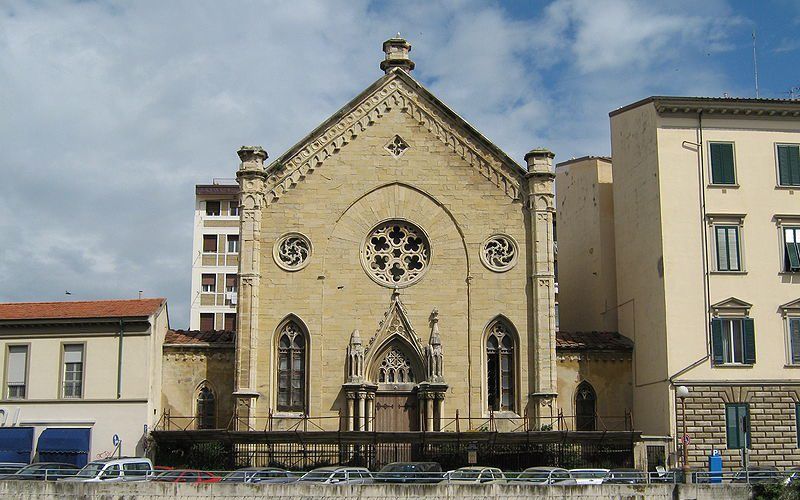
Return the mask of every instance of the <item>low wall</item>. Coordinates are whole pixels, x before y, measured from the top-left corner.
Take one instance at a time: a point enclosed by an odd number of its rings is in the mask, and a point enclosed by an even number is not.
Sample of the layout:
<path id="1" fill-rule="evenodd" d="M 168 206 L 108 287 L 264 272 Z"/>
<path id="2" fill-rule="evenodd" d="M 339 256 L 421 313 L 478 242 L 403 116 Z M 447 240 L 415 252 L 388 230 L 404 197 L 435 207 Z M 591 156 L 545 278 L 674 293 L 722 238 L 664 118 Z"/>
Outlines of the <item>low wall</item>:
<path id="1" fill-rule="evenodd" d="M 339 486 L 297 484 L 275 485 L 225 484 L 175 484 L 150 482 L 93 484 L 22 481 L 0 481 L 0 498 L 11 498 L 18 500 L 49 499 L 68 500 L 72 499 L 89 500 L 183 500 L 203 498 L 223 498 L 227 500 L 261 500 L 267 496 L 272 500 L 307 498 L 356 498 L 364 500 L 371 499 L 429 498 L 452 499 L 542 499 L 563 498 L 676 500 L 731 499 L 749 499 L 751 489 L 746 485 L 648 485 L 636 486 L 614 485 L 582 486 L 528 486 L 497 484 L 491 485 L 385 485 Z"/>

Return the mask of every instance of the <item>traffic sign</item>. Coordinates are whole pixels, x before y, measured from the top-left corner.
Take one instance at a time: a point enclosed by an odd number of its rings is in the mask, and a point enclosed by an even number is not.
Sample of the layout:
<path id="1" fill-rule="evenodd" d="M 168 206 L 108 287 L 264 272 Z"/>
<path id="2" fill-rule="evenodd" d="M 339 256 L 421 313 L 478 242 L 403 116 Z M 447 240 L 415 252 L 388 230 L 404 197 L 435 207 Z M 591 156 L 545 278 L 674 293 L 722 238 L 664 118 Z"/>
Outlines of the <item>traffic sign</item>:
<path id="1" fill-rule="evenodd" d="M 115 447 L 119 445 L 120 443 L 120 439 L 118 435 L 116 434 L 114 434 L 112 438 L 112 443 Z"/>
<path id="2" fill-rule="evenodd" d="M 686 446 L 687 445 L 690 443 L 690 438 L 688 434 L 684 434 L 683 438 L 683 442 Z"/>

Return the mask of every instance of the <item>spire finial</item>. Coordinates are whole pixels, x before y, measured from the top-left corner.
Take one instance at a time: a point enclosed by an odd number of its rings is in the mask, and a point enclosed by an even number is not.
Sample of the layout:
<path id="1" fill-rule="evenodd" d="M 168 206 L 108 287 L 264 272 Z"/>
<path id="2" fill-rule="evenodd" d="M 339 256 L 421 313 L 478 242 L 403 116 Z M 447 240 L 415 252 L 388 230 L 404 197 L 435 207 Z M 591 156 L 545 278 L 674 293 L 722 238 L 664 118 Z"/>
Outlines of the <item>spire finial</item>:
<path id="1" fill-rule="evenodd" d="M 396 36 L 385 41 L 382 47 L 385 54 L 385 59 L 381 62 L 380 66 L 387 74 L 396 68 L 398 68 L 410 73 L 414 69 L 415 65 L 409 56 L 411 46 L 398 32 Z"/>

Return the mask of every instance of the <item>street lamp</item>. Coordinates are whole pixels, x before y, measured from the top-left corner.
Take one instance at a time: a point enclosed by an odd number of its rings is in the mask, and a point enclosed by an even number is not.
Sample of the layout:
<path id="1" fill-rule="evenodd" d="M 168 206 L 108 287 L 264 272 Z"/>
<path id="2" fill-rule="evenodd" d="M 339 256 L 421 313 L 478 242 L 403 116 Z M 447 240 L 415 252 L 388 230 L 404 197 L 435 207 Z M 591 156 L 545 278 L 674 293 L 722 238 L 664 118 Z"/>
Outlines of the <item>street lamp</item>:
<path id="1" fill-rule="evenodd" d="M 684 483 L 689 483 L 690 481 L 688 458 L 688 435 L 686 431 L 685 400 L 689 395 L 689 389 L 685 386 L 677 386 L 675 392 L 676 396 L 681 402 L 682 437 L 681 436 L 682 450 L 682 468 Z"/>

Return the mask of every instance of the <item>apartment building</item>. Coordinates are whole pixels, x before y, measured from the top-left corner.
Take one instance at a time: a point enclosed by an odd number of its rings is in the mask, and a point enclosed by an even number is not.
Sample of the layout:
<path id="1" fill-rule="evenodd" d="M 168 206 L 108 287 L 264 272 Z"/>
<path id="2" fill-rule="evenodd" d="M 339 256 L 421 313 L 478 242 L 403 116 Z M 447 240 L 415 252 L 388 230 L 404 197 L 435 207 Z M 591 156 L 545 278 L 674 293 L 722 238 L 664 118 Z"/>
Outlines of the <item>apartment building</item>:
<path id="1" fill-rule="evenodd" d="M 216 180 L 211 184 L 196 185 L 192 264 L 190 330 L 210 331 L 215 330 L 235 331 L 236 325 L 237 276 L 239 260 L 239 210 L 238 197 L 239 187 L 233 181 Z"/>
<path id="2" fill-rule="evenodd" d="M 562 324 L 601 329 L 615 328 L 635 342 L 632 373 L 635 426 L 647 434 L 671 436 L 677 458 L 686 442 L 690 466 L 703 466 L 711 453 L 720 453 L 727 469 L 741 468 L 743 459 L 754 465 L 792 466 L 800 459 L 800 256 L 800 102 L 784 100 L 672 97 L 650 97 L 610 113 L 613 169 L 609 162 L 567 162 L 556 169 L 560 226 Z M 582 272 L 600 304 L 589 301 L 581 308 L 579 277 Z M 599 288 L 590 285 L 595 275 L 604 276 Z M 615 294 L 606 288 L 615 279 Z M 592 199 L 581 201 L 580 193 Z"/>
<path id="3" fill-rule="evenodd" d="M 148 431 L 152 429 L 161 414 L 161 351 L 168 328 L 168 317 L 166 300 L 151 299 L 78 302 L 0 303 L 0 373 L 3 377 L 0 398 L 0 462 L 50 461 L 69 462 L 82 466 L 90 460 L 119 454 L 140 456 L 146 452 Z"/>

